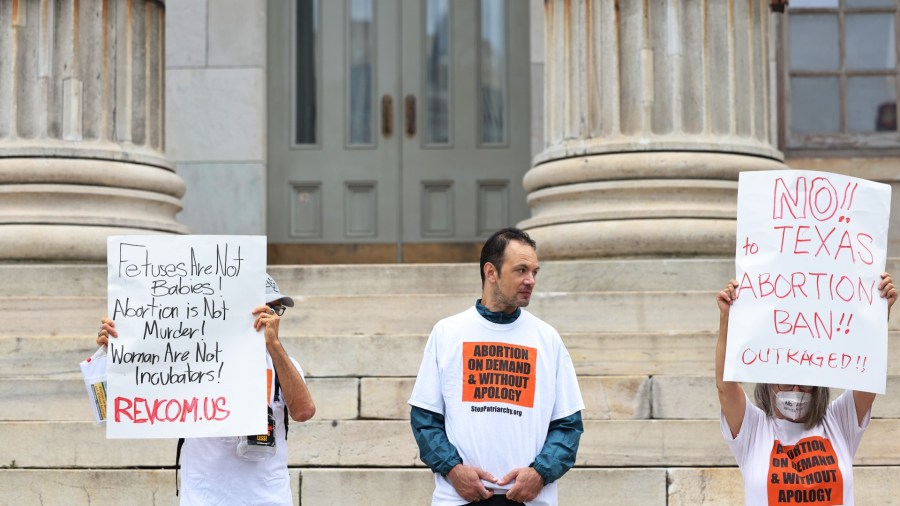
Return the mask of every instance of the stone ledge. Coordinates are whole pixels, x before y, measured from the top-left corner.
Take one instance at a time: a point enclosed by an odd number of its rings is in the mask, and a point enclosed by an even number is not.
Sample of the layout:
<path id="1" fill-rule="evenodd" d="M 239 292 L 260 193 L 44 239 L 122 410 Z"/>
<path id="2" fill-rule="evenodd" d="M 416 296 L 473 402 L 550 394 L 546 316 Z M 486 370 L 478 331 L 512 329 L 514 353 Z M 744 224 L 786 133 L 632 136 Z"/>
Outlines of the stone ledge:
<path id="1" fill-rule="evenodd" d="M 579 380 L 586 407 L 583 413 L 584 420 L 628 420 L 649 419 L 662 420 L 718 420 L 720 410 L 712 376 L 596 376 L 580 375 Z M 333 378 L 309 377 L 308 385 L 317 406 L 315 421 L 346 420 L 409 420 L 408 400 L 415 378 L 372 377 L 362 378 Z M 92 417 L 81 378 L 74 374 L 56 379 L 26 378 L 8 378 L 0 383 L 0 402 L 5 408 L 0 413 L 0 421 L 90 421 Z M 886 395 L 878 396 L 873 408 L 873 419 L 900 419 L 900 397 Z M 889 376 L 887 391 L 900 390 L 900 376 Z M 753 398 L 753 384 L 744 384 L 745 391 Z M 832 400 L 843 391 L 832 388 Z"/>
<path id="2" fill-rule="evenodd" d="M 0 503 L 19 506 L 41 506 L 52 505 L 81 506 L 126 504 L 130 506 L 176 506 L 180 501 L 175 492 L 175 471 L 171 469 L 162 470 L 144 469 L 115 470 L 69 469 L 24 470 L 20 469 L 0 469 Z M 301 470 L 289 469 L 293 495 L 293 504 L 299 504 L 299 487 Z"/>
<path id="3" fill-rule="evenodd" d="M 713 295 L 734 272 L 734 258 L 674 259 L 658 259 L 542 261 L 536 294 L 591 292 L 640 292 L 707 291 L 709 298 L 709 309 L 715 310 Z M 418 294 L 467 294 L 476 298 L 480 295 L 477 263 L 461 264 L 404 264 L 269 266 L 268 271 L 276 278 L 282 291 L 293 296 L 310 297 L 344 294 L 347 286 L 353 286 L 355 295 Z M 8 264 L 0 264 L 0 297 L 107 297 L 107 270 L 105 264 Z M 900 258 L 888 258 L 887 271 L 900 273 Z"/>
<path id="4" fill-rule="evenodd" d="M 529 307 L 531 312 L 551 324 L 561 333 L 596 333 L 693 332 L 699 329 L 713 329 L 719 323 L 712 292 L 614 292 L 536 293 Z M 281 327 L 283 336 L 413 334 L 429 334 L 437 321 L 471 307 L 478 295 L 447 295 L 381 295 L 376 305 L 370 296 L 323 296 L 295 298 L 298 307 L 293 308 L 290 316 L 282 320 Z M 95 334 L 99 319 L 108 312 L 106 297 L 0 297 L 0 327 L 6 335 L 14 331 L 14 337 L 41 337 L 49 335 L 89 336 Z M 54 319 L 47 320 L 44 307 L 54 307 Z M 353 318 L 347 318 L 347 307 L 355 308 Z M 582 308 L 595 308 L 587 319 Z"/>
<path id="5" fill-rule="evenodd" d="M 617 506 L 625 504 L 638 504 L 646 506 L 695 506 L 701 504 L 743 504 L 743 489 L 739 470 L 734 467 L 710 468 L 583 468 L 575 467 L 559 481 L 559 504 L 570 506 Z M 124 500 L 131 506 L 176 506 L 174 469 L 97 470 L 93 469 L 0 469 L 0 495 L 6 503 L 21 506 L 43 506 L 47 504 L 64 504 L 68 506 L 87 506 L 97 504 L 123 504 Z M 392 506 L 398 503 L 398 490 L 403 490 L 403 504 L 428 504 L 433 490 L 433 475 L 428 469 L 289 468 L 295 504 L 315 504 Z M 854 470 L 856 504 L 894 504 L 900 493 L 900 481 L 896 480 L 900 467 L 892 466 L 856 466 Z"/>
<path id="6" fill-rule="evenodd" d="M 13 378 L 0 381 L 0 404 L 3 408 L 0 412 L 0 421 L 36 421 L 41 422 L 64 421 L 81 422 L 94 420 L 81 375 L 72 375 L 56 379 L 34 378 Z M 345 420 L 358 418 L 359 378 L 308 378 L 308 386 L 316 405 L 316 420 Z"/>
<path id="7" fill-rule="evenodd" d="M 669 333 L 621 334 L 577 333 L 563 334 L 563 338 L 579 376 L 700 376 L 713 377 L 716 336 L 710 331 L 691 333 Z M 299 361 L 307 377 L 414 377 L 418 371 L 427 336 L 422 334 L 296 336 L 289 334 L 281 338 L 286 350 Z M 0 337 L 0 378 L 40 377 L 46 379 L 67 378 L 78 374 L 78 364 L 95 352 L 94 336 L 55 336 L 46 334 L 39 337 Z M 887 365 L 889 375 L 900 375 L 900 346 L 888 345 Z M 900 332 L 890 331 L 889 342 L 898 342 Z M 96 329 L 97 322 L 91 322 L 89 329 Z"/>
<path id="8" fill-rule="evenodd" d="M 592 421 L 588 420 L 580 446 L 576 465 L 593 467 L 732 466 L 734 461 L 719 432 L 719 422 L 715 420 L 634 420 Z M 174 460 L 175 440 L 106 440 L 104 430 L 91 422 L 0 422 L 0 465 L 23 468 L 50 467 L 94 467 L 105 468 L 170 466 Z M 291 424 L 288 442 L 290 449 L 290 464 L 294 466 L 338 467 L 422 467 L 408 421 L 312 421 Z M 900 465 L 900 440 L 892 436 L 900 430 L 900 419 L 873 420 L 855 458 L 858 465 Z"/>
<path id="9" fill-rule="evenodd" d="M 728 468 L 669 468 L 667 472 L 669 482 L 667 506 L 693 506 L 701 504 L 722 504 L 735 505 L 744 503 L 743 486 L 740 471 L 734 467 Z M 900 483 L 897 479 L 900 468 L 893 466 L 865 466 L 855 465 L 854 472 L 855 503 L 862 505 L 881 505 L 896 504 L 900 493 Z"/>
<path id="10" fill-rule="evenodd" d="M 720 408 L 713 376 L 660 376 L 652 377 L 652 412 L 655 419 L 719 419 Z M 900 418 L 900 398 L 894 395 L 880 395 L 876 398 L 872 411 L 873 418 Z M 896 392 L 900 387 L 900 376 L 890 375 L 887 379 L 886 392 Z M 744 389 L 753 401 L 755 384 L 743 384 Z M 843 389 L 831 388 L 831 400 L 842 393 Z"/>
<path id="11" fill-rule="evenodd" d="M 398 491 L 403 490 L 401 504 L 429 504 L 434 487 L 433 474 L 427 469 L 411 470 L 327 469 L 304 469 L 301 473 L 302 484 L 301 504 L 319 504 L 385 506 L 398 504 Z M 651 506 L 666 506 L 666 469 L 633 468 L 629 469 L 582 469 L 574 468 L 559 481 L 559 505 L 610 505 L 637 504 Z"/>
<path id="12" fill-rule="evenodd" d="M 585 403 L 584 420 L 645 419 L 650 417 L 650 379 L 646 376 L 578 376 L 579 383 Z M 408 420 L 410 408 L 408 402 L 416 378 L 362 378 L 360 385 L 360 417 L 368 419 L 383 419 Z"/>

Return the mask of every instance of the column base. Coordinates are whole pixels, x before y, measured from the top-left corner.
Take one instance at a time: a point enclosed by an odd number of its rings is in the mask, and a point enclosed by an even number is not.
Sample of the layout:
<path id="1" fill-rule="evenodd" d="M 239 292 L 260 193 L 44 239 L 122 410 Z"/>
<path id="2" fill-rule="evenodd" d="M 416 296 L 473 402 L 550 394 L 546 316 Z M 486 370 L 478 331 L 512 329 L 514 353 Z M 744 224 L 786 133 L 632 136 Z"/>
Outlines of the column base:
<path id="1" fill-rule="evenodd" d="M 536 166 L 524 177 L 532 217 L 518 224 L 538 241 L 540 258 L 545 259 L 584 259 L 597 258 L 733 256 L 735 249 L 737 182 L 740 171 L 788 169 L 781 161 L 766 158 L 724 153 L 682 152 L 654 152 L 650 153 L 623 153 L 563 159 Z"/>
<path id="2" fill-rule="evenodd" d="M 55 158 L 0 158 L 0 260 L 23 261 L 105 261 L 107 235 L 152 234 L 188 234 L 188 228 L 175 220 L 175 216 L 182 208 L 180 199 L 185 189 L 183 180 L 167 168 L 120 161 Z"/>
<path id="3" fill-rule="evenodd" d="M 28 225 L 0 224 L 0 260 L 5 262 L 86 263 L 106 263 L 107 255 L 107 237 L 113 235 L 140 235 L 164 233 L 164 232 L 136 228 L 66 225 Z"/>
<path id="4" fill-rule="evenodd" d="M 637 219 L 632 220 L 576 222 L 526 228 L 527 232 L 537 242 L 539 259 L 544 260 L 563 260 L 617 258 L 689 258 L 734 256 L 736 220 L 668 219 Z"/>

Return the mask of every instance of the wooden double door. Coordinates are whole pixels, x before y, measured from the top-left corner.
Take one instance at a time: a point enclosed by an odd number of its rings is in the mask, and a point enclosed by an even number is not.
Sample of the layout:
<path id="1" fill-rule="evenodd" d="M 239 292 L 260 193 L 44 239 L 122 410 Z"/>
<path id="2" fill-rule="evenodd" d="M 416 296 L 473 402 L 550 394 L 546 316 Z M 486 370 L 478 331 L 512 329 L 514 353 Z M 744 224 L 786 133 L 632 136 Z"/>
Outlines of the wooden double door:
<path id="1" fill-rule="evenodd" d="M 530 95 L 528 2 L 509 0 L 273 0 L 269 2 L 268 65 L 268 231 L 271 263 L 380 262 L 470 260 L 471 249 L 494 231 L 529 217 L 521 180 L 530 165 Z"/>

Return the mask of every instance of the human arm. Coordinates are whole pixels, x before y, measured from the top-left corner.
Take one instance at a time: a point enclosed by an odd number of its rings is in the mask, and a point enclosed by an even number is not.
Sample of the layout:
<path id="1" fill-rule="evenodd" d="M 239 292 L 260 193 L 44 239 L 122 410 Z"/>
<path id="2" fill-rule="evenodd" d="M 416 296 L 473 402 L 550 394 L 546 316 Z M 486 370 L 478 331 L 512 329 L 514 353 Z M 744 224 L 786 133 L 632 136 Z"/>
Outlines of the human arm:
<path id="1" fill-rule="evenodd" d="M 746 406 L 746 396 L 739 382 L 724 381 L 724 367 L 727 342 L 728 324 L 730 309 L 737 298 L 737 291 L 738 284 L 736 280 L 730 280 L 722 291 L 717 294 L 716 299 L 720 312 L 719 330 L 716 351 L 715 367 L 716 383 L 721 409 L 733 437 L 737 437 L 742 425 Z"/>
<path id="2" fill-rule="evenodd" d="M 855 391 L 853 392 L 858 424 L 862 425 L 874 402 L 876 393 Z M 887 299 L 888 307 L 888 318 L 891 309 L 898 296 L 898 292 L 892 282 L 891 275 L 886 272 L 881 275 L 881 281 L 879 285 L 880 296 Z"/>
<path id="3" fill-rule="evenodd" d="M 287 406 L 290 417 L 295 421 L 302 422 L 309 420 L 314 416 L 316 409 L 315 404 L 305 382 L 291 360 L 281 343 L 279 337 L 279 332 L 280 317 L 272 312 L 268 306 L 263 305 L 255 308 L 252 313 L 257 316 L 254 322 L 254 330 L 264 330 L 267 351 L 272 358 L 273 365 L 280 384 L 283 398 Z"/>
<path id="4" fill-rule="evenodd" d="M 482 469 L 464 464 L 457 450 L 446 435 L 444 415 L 415 406 L 411 406 L 410 420 L 414 437 L 419 448 L 420 458 L 432 471 L 447 477 L 459 495 L 468 501 L 475 501 L 490 497 L 492 493 L 486 489 L 481 481 L 483 479 L 492 482 L 497 482 L 494 477 Z"/>
<path id="5" fill-rule="evenodd" d="M 570 469 L 574 466 L 581 435 L 583 431 L 583 424 L 580 410 L 568 416 L 550 422 L 546 439 L 542 449 L 528 468 L 516 468 L 498 481 L 498 485 L 503 486 L 515 480 L 515 484 L 507 491 L 507 498 L 519 502 L 524 502 L 534 499 L 544 486 L 558 480 Z"/>

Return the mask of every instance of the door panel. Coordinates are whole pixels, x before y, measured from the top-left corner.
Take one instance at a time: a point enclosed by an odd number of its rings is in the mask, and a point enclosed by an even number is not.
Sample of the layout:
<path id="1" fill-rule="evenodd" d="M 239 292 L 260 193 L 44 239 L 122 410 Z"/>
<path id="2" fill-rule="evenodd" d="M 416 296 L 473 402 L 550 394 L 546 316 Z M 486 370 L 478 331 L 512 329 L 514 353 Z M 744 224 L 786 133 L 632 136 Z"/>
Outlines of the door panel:
<path id="1" fill-rule="evenodd" d="M 529 216 L 521 181 L 529 166 L 529 86 L 501 87 L 505 95 L 498 100 L 485 100 L 485 96 L 496 96 L 481 83 L 513 82 L 510 76 L 517 76 L 516 82 L 528 82 L 528 2 L 447 0 L 449 7 L 447 50 L 449 56 L 447 133 L 428 134 L 429 110 L 440 118 L 443 108 L 431 106 L 417 118 L 419 130 L 426 133 L 415 138 L 405 138 L 402 145 L 403 165 L 404 225 L 404 242 L 420 242 L 434 240 L 439 234 L 433 223 L 425 220 L 431 210 L 434 185 L 442 185 L 449 202 L 442 210 L 452 215 L 437 221 L 453 223 L 452 233 L 445 235 L 459 241 L 479 241 L 500 227 L 512 225 Z M 431 0 L 427 2 L 411 1 L 404 5 L 404 39 L 416 42 L 403 44 L 403 68 L 426 68 L 418 72 L 403 72 L 403 90 L 426 97 L 437 95 L 429 92 L 428 68 L 433 65 L 434 46 L 444 43 L 429 40 L 427 26 L 441 10 L 441 1 Z M 491 26 L 500 26 L 503 33 L 494 33 L 482 38 L 482 17 L 496 20 Z M 510 127 L 502 139 L 497 139 L 497 127 L 505 120 Z M 499 68 L 503 70 L 502 76 L 490 76 L 487 70 Z M 499 48 L 491 44 L 491 38 L 500 41 Z M 406 18 L 421 19 L 420 23 L 408 22 Z M 497 49 L 505 51 L 505 55 L 494 54 Z"/>
<path id="2" fill-rule="evenodd" d="M 399 140 L 397 134 L 383 135 L 380 125 L 382 114 L 397 115 L 396 106 L 381 110 L 382 90 L 389 97 L 399 89 L 398 46 L 399 15 L 396 2 L 378 0 L 376 11 L 373 0 L 321 1 L 316 7 L 318 30 L 316 120 L 318 136 L 312 143 L 297 143 L 285 138 L 285 132 L 310 130 L 302 127 L 302 120 L 282 100 L 305 103 L 296 83 L 304 81 L 297 71 L 308 67 L 298 64 L 296 53 L 307 53 L 286 41 L 310 41 L 308 34 L 298 34 L 294 27 L 308 27 L 311 23 L 293 20 L 311 11 L 298 9 L 299 2 L 269 2 L 271 26 L 269 53 L 269 85 L 271 106 L 269 110 L 269 204 L 268 226 L 270 242 L 394 242 L 398 240 Z"/>

